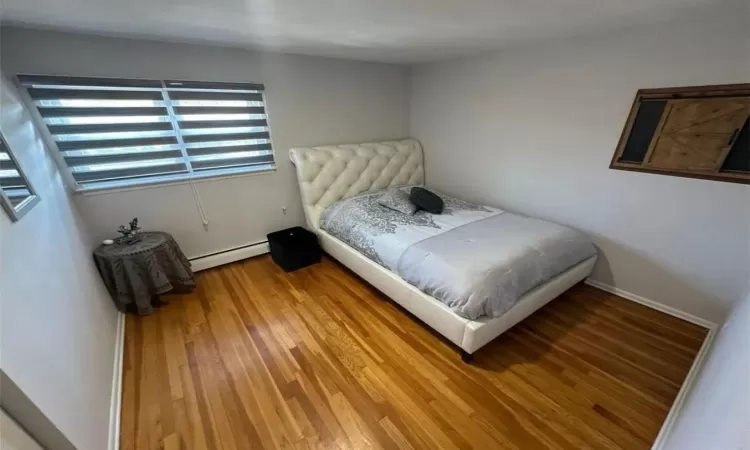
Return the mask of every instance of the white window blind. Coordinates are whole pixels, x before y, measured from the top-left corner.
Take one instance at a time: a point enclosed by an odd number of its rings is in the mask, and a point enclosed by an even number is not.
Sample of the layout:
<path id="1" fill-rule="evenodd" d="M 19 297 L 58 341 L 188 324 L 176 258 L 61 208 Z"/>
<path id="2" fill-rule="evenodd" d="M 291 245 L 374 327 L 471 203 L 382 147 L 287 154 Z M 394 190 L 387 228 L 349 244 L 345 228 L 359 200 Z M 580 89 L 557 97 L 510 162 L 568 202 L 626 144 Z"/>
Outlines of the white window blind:
<path id="1" fill-rule="evenodd" d="M 27 90 L 79 187 L 84 189 L 135 184 L 144 181 L 167 181 L 184 178 L 214 176 L 273 168 L 274 160 L 263 94 L 263 84 L 202 82 L 161 80 L 141 80 L 19 75 L 19 81 Z"/>
<path id="2" fill-rule="evenodd" d="M 0 138 L 0 188 L 7 197 L 13 207 L 17 206 L 30 196 L 31 192 L 19 170 L 14 160 L 11 156 L 6 146 L 4 139 Z"/>

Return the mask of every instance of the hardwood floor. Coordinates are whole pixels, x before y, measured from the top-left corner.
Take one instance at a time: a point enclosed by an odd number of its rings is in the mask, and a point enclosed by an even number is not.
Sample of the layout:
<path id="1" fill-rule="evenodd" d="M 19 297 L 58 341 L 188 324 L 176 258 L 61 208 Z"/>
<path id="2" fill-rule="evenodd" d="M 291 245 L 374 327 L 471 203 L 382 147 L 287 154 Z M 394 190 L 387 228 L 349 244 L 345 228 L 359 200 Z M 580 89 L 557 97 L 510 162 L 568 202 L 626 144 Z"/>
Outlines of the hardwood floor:
<path id="1" fill-rule="evenodd" d="M 463 364 L 457 349 L 332 259 L 288 275 L 275 266 L 268 255 L 198 273 L 198 289 L 190 295 L 165 297 L 171 302 L 150 317 L 127 316 L 121 436 L 121 449 L 229 449 L 302 448 L 525 449 L 650 448 L 705 335 L 707 330 L 588 286 L 580 284 L 476 353 L 473 364 Z"/>

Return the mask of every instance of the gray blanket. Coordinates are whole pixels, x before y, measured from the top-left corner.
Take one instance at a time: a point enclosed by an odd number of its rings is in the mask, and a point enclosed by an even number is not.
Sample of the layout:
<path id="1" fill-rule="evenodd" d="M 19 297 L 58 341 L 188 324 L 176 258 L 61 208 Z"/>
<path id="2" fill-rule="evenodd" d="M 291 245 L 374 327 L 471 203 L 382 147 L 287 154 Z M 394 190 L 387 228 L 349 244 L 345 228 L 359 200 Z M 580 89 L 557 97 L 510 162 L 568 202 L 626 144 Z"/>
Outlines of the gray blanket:
<path id="1" fill-rule="evenodd" d="M 545 221 L 520 216 L 489 207 L 479 206 L 440 194 L 446 204 L 443 214 L 435 215 L 422 211 L 408 215 L 382 207 L 377 202 L 383 191 L 379 191 L 349 198 L 334 204 L 325 211 L 321 220 L 321 228 L 359 251 L 369 258 L 396 273 L 406 281 L 449 306 L 459 315 L 472 320 L 484 316 L 499 317 L 512 307 L 525 293 L 595 254 L 595 248 L 585 236 L 571 229 Z"/>

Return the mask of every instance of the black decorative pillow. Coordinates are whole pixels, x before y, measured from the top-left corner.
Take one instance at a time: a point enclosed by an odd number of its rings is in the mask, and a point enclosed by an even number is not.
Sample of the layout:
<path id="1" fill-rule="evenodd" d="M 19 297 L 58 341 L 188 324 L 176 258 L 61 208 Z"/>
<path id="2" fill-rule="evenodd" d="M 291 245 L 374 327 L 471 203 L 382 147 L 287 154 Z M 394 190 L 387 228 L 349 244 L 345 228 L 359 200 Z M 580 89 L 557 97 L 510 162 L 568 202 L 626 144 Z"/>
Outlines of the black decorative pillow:
<path id="1" fill-rule="evenodd" d="M 417 211 L 417 207 L 409 200 L 409 196 L 404 192 L 399 189 L 388 189 L 378 200 L 378 204 L 385 207 L 408 215 L 412 215 Z"/>
<path id="2" fill-rule="evenodd" d="M 409 199 L 419 209 L 421 209 L 433 214 L 441 214 L 444 207 L 444 202 L 439 196 L 425 189 L 418 187 L 414 187 L 411 191 Z"/>

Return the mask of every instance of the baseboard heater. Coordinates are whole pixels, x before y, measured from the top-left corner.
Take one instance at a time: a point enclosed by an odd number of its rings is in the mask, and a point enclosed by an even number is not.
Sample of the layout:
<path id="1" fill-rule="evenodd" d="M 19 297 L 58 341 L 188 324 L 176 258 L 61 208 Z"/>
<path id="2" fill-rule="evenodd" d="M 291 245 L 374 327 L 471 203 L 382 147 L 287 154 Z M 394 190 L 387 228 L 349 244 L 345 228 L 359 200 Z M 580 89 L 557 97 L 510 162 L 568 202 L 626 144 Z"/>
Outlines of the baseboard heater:
<path id="1" fill-rule="evenodd" d="M 190 259 L 193 271 L 196 272 L 204 270 L 237 261 L 264 254 L 270 252 L 268 241 L 263 241 L 217 252 Z"/>

